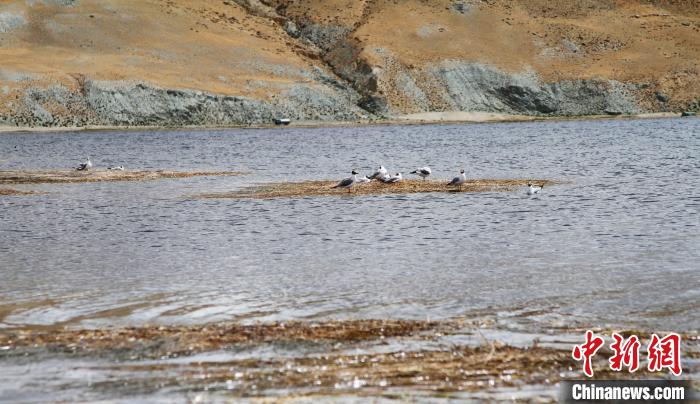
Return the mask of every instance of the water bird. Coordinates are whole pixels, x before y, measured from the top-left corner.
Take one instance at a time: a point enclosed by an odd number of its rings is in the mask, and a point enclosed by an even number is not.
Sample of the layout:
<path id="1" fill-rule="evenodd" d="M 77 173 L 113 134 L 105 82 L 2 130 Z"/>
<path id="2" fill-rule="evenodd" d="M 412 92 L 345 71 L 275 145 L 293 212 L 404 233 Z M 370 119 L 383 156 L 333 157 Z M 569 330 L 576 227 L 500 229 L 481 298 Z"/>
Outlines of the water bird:
<path id="1" fill-rule="evenodd" d="M 85 170 L 89 170 L 93 165 L 91 161 L 89 155 L 87 159 L 84 163 L 79 164 L 77 168 L 76 166 L 76 170 L 81 171 Z"/>
<path id="2" fill-rule="evenodd" d="M 367 183 L 371 182 L 371 179 L 365 175 L 366 176 L 364 176 L 357 178 L 357 182 L 358 184 Z"/>
<path id="3" fill-rule="evenodd" d="M 124 166 L 122 165 L 118 165 L 120 166 L 116 166 L 108 167 L 108 170 L 111 170 L 124 171 Z"/>
<path id="4" fill-rule="evenodd" d="M 422 177 L 424 181 L 426 178 L 432 174 L 431 168 L 427 166 L 425 166 L 411 172 L 409 173 L 411 174 L 415 174 L 421 177 Z"/>
<path id="5" fill-rule="evenodd" d="M 391 175 L 387 174 L 384 175 L 380 177 L 377 177 L 378 180 L 384 183 L 386 183 L 391 177 Z"/>
<path id="6" fill-rule="evenodd" d="M 358 173 L 354 170 L 352 172 L 352 176 L 344 179 L 334 186 L 331 188 L 341 188 L 346 189 L 350 192 L 351 187 L 358 181 L 357 176 Z"/>
<path id="7" fill-rule="evenodd" d="M 466 181 L 466 177 L 464 169 L 460 169 L 460 175 L 456 177 L 455 177 L 446 185 L 449 186 L 457 186 L 461 187 Z"/>
<path id="8" fill-rule="evenodd" d="M 528 186 L 527 195 L 532 195 L 537 194 L 543 189 L 543 185 L 539 186 L 535 186 L 531 183 L 528 183 Z"/>
<path id="9" fill-rule="evenodd" d="M 381 180 L 385 183 L 396 183 L 402 181 L 402 173 L 399 172 L 392 176 L 385 177 Z"/>
<path id="10" fill-rule="evenodd" d="M 375 173 L 368 177 L 370 180 L 373 179 L 379 179 L 381 180 L 382 178 L 387 176 L 387 170 L 384 166 L 380 165 Z"/>

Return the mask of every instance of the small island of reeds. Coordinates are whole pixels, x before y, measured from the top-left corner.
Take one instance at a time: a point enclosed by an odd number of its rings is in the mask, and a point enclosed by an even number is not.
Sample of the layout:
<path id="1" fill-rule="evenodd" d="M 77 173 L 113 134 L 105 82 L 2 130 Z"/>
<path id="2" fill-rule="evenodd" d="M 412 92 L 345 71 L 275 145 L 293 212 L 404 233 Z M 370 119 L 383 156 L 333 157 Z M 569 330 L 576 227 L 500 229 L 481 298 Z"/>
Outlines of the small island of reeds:
<path id="1" fill-rule="evenodd" d="M 119 181 L 140 181 L 164 179 L 196 177 L 197 176 L 224 176 L 239 175 L 242 173 L 231 171 L 179 171 L 157 170 L 114 170 L 100 169 L 80 171 L 73 169 L 60 169 L 56 170 L 0 170 L 0 184 L 30 184 L 53 183 L 79 183 L 96 182 Z"/>
<path id="2" fill-rule="evenodd" d="M 514 191 L 520 188 L 526 187 L 528 183 L 547 186 L 555 183 L 555 181 L 543 179 L 471 179 L 461 186 L 447 186 L 447 180 L 405 180 L 391 184 L 387 184 L 377 181 L 357 185 L 348 190 L 333 188 L 337 181 L 324 180 L 318 181 L 288 182 L 271 183 L 252 186 L 229 192 L 203 194 L 198 196 L 202 198 L 262 199 L 275 198 L 296 198 L 312 196 L 352 196 L 441 192 L 495 192 Z"/>

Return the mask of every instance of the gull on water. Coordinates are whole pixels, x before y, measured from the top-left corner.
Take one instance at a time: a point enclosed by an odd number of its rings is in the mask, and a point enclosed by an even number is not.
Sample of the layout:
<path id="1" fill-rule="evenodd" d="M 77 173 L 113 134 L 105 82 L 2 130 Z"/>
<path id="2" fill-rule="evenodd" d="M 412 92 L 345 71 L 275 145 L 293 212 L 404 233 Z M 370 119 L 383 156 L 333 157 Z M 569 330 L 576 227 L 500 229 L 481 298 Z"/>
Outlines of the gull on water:
<path id="1" fill-rule="evenodd" d="M 350 193 L 350 188 L 358 181 L 357 176 L 358 173 L 354 170 L 352 172 L 352 176 L 344 179 L 334 186 L 331 188 L 340 188 L 347 189 Z"/>
<path id="2" fill-rule="evenodd" d="M 432 174 L 431 168 L 427 166 L 425 166 L 411 172 L 409 173 L 411 174 L 415 174 L 421 177 L 422 177 L 424 181 L 426 178 Z"/>
<path id="3" fill-rule="evenodd" d="M 456 186 L 454 185 L 461 187 L 466 181 L 466 177 L 464 169 L 460 169 L 460 175 L 456 177 L 455 177 L 446 185 L 451 186 Z"/>
<path id="4" fill-rule="evenodd" d="M 83 163 L 79 164 L 77 168 L 76 166 L 76 170 L 80 171 L 85 170 L 89 170 L 93 166 L 89 156 L 88 156 L 87 160 Z"/>
<path id="5" fill-rule="evenodd" d="M 528 186 L 527 195 L 532 195 L 537 194 L 543 189 L 543 185 L 541 186 L 533 186 L 533 184 L 532 183 L 528 183 Z"/>
<path id="6" fill-rule="evenodd" d="M 396 183 L 402 181 L 402 174 L 399 172 L 392 176 L 385 177 L 381 180 L 385 183 Z"/>
<path id="7" fill-rule="evenodd" d="M 380 165 L 376 171 L 370 176 L 367 178 L 372 179 L 379 179 L 381 180 L 382 178 L 387 176 L 387 170 L 384 166 Z"/>
<path id="8" fill-rule="evenodd" d="M 124 166 L 122 165 L 118 165 L 120 166 L 116 166 L 108 167 L 108 170 L 111 170 L 124 171 Z"/>

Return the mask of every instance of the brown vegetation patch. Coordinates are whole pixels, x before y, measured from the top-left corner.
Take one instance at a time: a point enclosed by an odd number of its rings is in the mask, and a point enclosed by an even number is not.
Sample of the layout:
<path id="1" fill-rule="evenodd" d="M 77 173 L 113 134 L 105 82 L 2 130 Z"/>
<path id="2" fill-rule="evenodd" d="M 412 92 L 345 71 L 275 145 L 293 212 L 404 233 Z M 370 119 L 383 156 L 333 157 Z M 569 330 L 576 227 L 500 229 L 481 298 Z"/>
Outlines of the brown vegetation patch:
<path id="1" fill-rule="evenodd" d="M 7 188 L 0 188 L 0 196 L 24 195 L 30 195 L 37 194 L 37 192 L 31 191 L 25 191 Z"/>
<path id="2" fill-rule="evenodd" d="M 199 195 L 203 198 L 265 199 L 270 198 L 295 198 L 309 196 L 358 195 L 399 194 L 437 192 L 477 192 L 510 191 L 526 186 L 530 181 L 538 185 L 550 185 L 556 182 L 542 179 L 532 180 L 508 179 L 469 179 L 462 187 L 447 186 L 448 181 L 440 181 L 404 180 L 398 183 L 388 184 L 377 181 L 356 185 L 349 190 L 332 188 L 338 181 L 313 181 L 278 183 L 274 183 L 249 187 L 237 191 L 222 193 L 212 193 Z"/>
<path id="3" fill-rule="evenodd" d="M 575 365 L 569 353 L 545 348 L 518 348 L 507 346 L 494 347 L 456 347 L 442 351 L 406 351 L 352 355 L 337 354 L 312 357 L 271 359 L 267 360 L 250 359 L 220 362 L 200 362 L 181 365 L 159 364 L 117 365 L 115 369 L 147 376 L 153 380 L 141 380 L 142 385 L 155 385 L 199 390 L 205 388 L 209 391 L 228 390 L 228 394 L 251 396 L 294 392 L 302 395 L 386 394 L 408 390 L 413 392 L 424 391 L 429 394 L 442 394 L 539 384 L 552 384 L 562 379 L 561 372 Z M 98 388 L 119 388 L 120 380 L 98 383 Z"/>
<path id="4" fill-rule="evenodd" d="M 67 170 L 39 170 L 35 171 L 23 170 L 0 170 L 0 184 L 26 184 L 49 183 L 70 183 L 93 182 L 116 181 L 139 181 L 163 179 L 195 177 L 196 176 L 222 176 L 239 175 L 242 173 L 227 171 L 204 171 L 200 172 L 196 171 L 188 172 L 167 171 L 161 170 L 156 171 L 138 170 L 91 170 L 87 171 Z"/>
<path id="5" fill-rule="evenodd" d="M 116 329 L 64 330 L 41 331 L 37 330 L 24 330 L 0 333 L 0 345 L 12 348 L 43 347 L 61 351 L 82 351 L 91 352 L 103 350 L 125 350 L 142 351 L 147 348 L 145 356 L 154 357 L 178 355 L 221 349 L 237 344 L 278 342 L 287 341 L 318 341 L 352 342 L 401 336 L 410 336 L 430 329 L 443 328 L 455 325 L 449 322 L 407 321 L 397 320 L 357 320 L 355 321 L 334 321 L 321 323 L 295 322 L 246 325 L 220 323 L 197 326 L 151 326 Z"/>
<path id="6" fill-rule="evenodd" d="M 112 329 L 36 331 L 28 330 L 0 332 L 0 353 L 7 355 L 21 354 L 27 350 L 93 354 L 118 354 L 130 359 L 169 358 L 243 346 L 293 343 L 310 344 L 328 343 L 318 354 L 303 354 L 303 349 L 296 357 L 247 358 L 213 362 L 205 361 L 144 363 L 140 362 L 115 363 L 109 367 L 126 375 L 140 375 L 129 379 L 127 384 L 123 378 L 98 382 L 92 387 L 99 390 L 133 390 L 137 383 L 139 391 L 146 393 L 167 388 L 225 390 L 234 395 L 250 396 L 276 394 L 328 395 L 388 393 L 392 388 L 426 391 L 431 394 L 490 389 L 497 387 L 556 382 L 561 372 L 575 366 L 569 353 L 549 348 L 517 348 L 491 342 L 479 347 L 446 345 L 436 350 L 415 347 L 407 350 L 398 345 L 389 352 L 366 352 L 350 355 L 344 348 L 359 347 L 356 343 L 375 341 L 381 346 L 389 338 L 402 337 L 414 342 L 422 339 L 431 340 L 461 330 L 465 325 L 459 321 L 353 320 L 316 323 L 298 322 L 245 325 L 219 323 L 199 326 L 159 326 Z"/>
<path id="7" fill-rule="evenodd" d="M 196 326 L 150 326 L 115 329 L 68 330 L 30 330 L 0 331 L 0 359 L 35 352 L 84 353 L 90 355 L 106 355 L 115 359 L 106 364 L 96 364 L 95 370 L 105 370 L 113 376 L 92 383 L 91 388 L 100 391 L 147 394 L 168 390 L 221 392 L 233 396 L 326 396 L 363 395 L 401 398 L 404 393 L 446 397 L 462 397 L 459 392 L 480 392 L 539 385 L 552 386 L 561 380 L 582 378 L 581 364 L 573 360 L 569 349 L 541 346 L 535 340 L 531 346 L 516 347 L 484 339 L 479 347 L 469 343 L 454 344 L 450 336 L 469 335 L 468 323 L 457 319 L 438 321 L 376 320 L 269 323 L 248 325 L 218 323 Z M 606 351 L 594 357 L 595 374 L 597 379 L 643 379 L 655 376 L 643 369 L 633 374 L 610 371 Z M 257 354 L 256 348 L 284 347 L 284 353 L 299 348 L 294 356 Z M 208 351 L 226 351 L 212 356 L 193 356 L 172 361 L 167 359 Z M 692 341 L 691 336 L 684 336 L 684 341 Z M 693 372 L 692 365 L 686 371 Z"/>

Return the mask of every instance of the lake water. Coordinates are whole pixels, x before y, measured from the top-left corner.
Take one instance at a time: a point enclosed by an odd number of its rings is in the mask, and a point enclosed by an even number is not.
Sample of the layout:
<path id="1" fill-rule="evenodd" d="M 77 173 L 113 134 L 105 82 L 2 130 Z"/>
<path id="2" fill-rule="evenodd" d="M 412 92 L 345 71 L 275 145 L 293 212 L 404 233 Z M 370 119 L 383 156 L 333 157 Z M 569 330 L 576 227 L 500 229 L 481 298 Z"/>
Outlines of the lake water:
<path id="1" fill-rule="evenodd" d="M 150 324 L 194 324 L 220 320 L 259 321 L 289 319 L 400 318 L 433 319 L 480 315 L 495 317 L 503 328 L 540 330 L 572 325 L 614 325 L 656 330 L 690 331 L 700 329 L 700 119 L 664 119 L 660 120 L 615 120 L 449 125 L 205 130 L 116 131 L 0 134 L 0 169 L 43 169 L 72 167 L 89 155 L 97 167 L 123 163 L 128 169 L 231 170 L 248 172 L 244 176 L 132 182 L 20 185 L 11 188 L 45 191 L 40 195 L 0 197 L 0 328 L 48 325 L 83 327 Z M 562 182 L 533 197 L 518 192 L 452 193 L 258 200 L 196 199 L 195 194 L 235 190 L 255 183 L 345 178 L 353 168 L 368 174 L 379 164 L 404 173 L 429 164 L 436 178 L 451 178 L 463 167 L 469 178 L 544 178 Z"/>

